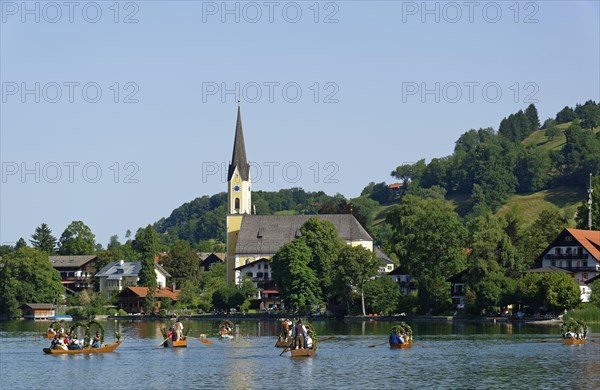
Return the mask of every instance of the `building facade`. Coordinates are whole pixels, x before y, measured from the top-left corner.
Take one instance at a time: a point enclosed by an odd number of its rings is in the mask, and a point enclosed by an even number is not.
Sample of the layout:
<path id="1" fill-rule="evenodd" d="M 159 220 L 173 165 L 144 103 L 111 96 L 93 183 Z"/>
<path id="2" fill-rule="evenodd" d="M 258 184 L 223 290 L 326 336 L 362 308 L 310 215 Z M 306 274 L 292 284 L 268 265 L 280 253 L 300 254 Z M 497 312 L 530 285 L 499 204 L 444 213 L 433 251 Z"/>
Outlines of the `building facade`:
<path id="1" fill-rule="evenodd" d="M 121 261 L 112 262 L 108 264 L 96 274 L 99 286 L 99 291 L 104 293 L 108 296 L 119 292 L 125 288 L 138 285 L 139 275 L 141 268 L 141 262 L 127 262 L 120 260 Z M 166 279 L 171 276 L 159 264 L 155 264 L 155 271 L 158 288 L 166 287 Z"/>

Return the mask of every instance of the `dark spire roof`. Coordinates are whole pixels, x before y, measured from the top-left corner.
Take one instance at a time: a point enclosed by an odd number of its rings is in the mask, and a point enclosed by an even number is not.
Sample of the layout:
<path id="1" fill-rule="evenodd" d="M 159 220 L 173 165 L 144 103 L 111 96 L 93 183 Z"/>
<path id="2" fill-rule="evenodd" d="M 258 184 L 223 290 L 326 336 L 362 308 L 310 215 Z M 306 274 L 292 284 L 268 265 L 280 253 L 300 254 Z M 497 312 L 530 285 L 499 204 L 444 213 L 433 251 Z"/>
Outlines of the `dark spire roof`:
<path id="1" fill-rule="evenodd" d="M 247 161 L 242 126 L 241 116 L 239 104 L 238 105 L 237 120 L 233 152 L 228 172 L 228 181 L 230 181 L 233 175 L 236 166 L 237 166 L 242 180 L 247 181 L 249 180 L 249 175 L 250 167 Z"/>

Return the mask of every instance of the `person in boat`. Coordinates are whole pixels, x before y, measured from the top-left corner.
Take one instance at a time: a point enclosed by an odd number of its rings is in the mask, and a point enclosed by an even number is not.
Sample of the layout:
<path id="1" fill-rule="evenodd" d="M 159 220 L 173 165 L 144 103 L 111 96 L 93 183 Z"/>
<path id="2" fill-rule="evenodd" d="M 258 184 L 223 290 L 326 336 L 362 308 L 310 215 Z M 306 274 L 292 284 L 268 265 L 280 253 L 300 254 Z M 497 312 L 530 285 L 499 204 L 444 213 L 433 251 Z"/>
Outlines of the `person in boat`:
<path id="1" fill-rule="evenodd" d="M 102 346 L 101 336 L 99 331 L 96 331 L 96 333 L 93 339 L 92 348 L 101 348 Z"/>
<path id="2" fill-rule="evenodd" d="M 389 343 L 392 344 L 402 344 L 403 342 L 402 338 L 396 332 L 392 332 L 390 335 L 389 339 Z"/>
<path id="3" fill-rule="evenodd" d="M 55 334 L 54 337 L 51 342 L 50 349 L 56 349 L 56 347 L 58 343 L 59 339 L 59 335 L 57 334 Z"/>
<path id="4" fill-rule="evenodd" d="M 56 338 L 56 342 L 54 345 L 53 349 L 60 350 L 67 350 L 68 348 L 66 344 L 65 343 L 63 338 L 57 335 Z"/>
<path id="5" fill-rule="evenodd" d="M 569 331 L 567 331 L 564 336 L 565 339 L 574 338 L 574 336 L 575 336 L 573 332 Z"/>
<path id="6" fill-rule="evenodd" d="M 284 319 L 282 323 L 282 333 L 280 337 L 280 340 L 283 341 L 287 341 L 289 337 L 290 326 L 288 322 L 288 319 Z"/>
<path id="7" fill-rule="evenodd" d="M 173 341 L 177 341 L 183 339 L 183 324 L 177 319 L 175 323 L 173 325 Z"/>
<path id="8" fill-rule="evenodd" d="M 79 341 L 77 338 L 76 334 L 73 334 L 71 338 L 71 340 L 68 347 L 69 350 L 81 350 L 81 346 Z"/>
<path id="9" fill-rule="evenodd" d="M 302 323 L 301 319 L 299 319 L 296 325 L 293 329 L 293 335 L 295 343 L 294 346 L 295 349 L 303 349 L 304 347 L 304 340 L 306 336 L 306 329 Z"/>
<path id="10" fill-rule="evenodd" d="M 305 348 L 308 349 L 312 349 L 313 345 L 313 341 L 310 335 L 311 334 L 307 334 L 307 337 L 305 339 Z"/>

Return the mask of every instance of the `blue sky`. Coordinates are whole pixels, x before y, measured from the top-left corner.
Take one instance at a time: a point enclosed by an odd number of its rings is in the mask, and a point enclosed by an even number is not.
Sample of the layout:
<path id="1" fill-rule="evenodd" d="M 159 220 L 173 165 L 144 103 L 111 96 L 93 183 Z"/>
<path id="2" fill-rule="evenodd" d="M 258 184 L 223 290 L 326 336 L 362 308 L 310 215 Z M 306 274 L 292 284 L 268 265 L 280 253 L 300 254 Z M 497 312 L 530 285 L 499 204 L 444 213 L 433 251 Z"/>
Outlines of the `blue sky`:
<path id="1" fill-rule="evenodd" d="M 397 165 L 451 154 L 457 136 L 472 128 L 497 127 L 502 118 L 535 102 L 542 120 L 553 115 L 564 106 L 600 99 L 600 10 L 598 1 L 474 2 L 339 1 L 335 2 L 219 2 L 194 1 L 74 2 L 70 7 L 61 2 L 16 2 L 0 1 L 1 157 L 0 242 L 10 244 L 22 237 L 28 239 L 36 227 L 45 221 L 57 237 L 72 220 L 84 220 L 104 246 L 113 233 L 123 239 L 126 229 L 135 230 L 166 216 L 182 203 L 227 189 L 221 174 L 231 155 L 236 117 L 236 85 L 239 89 L 248 158 L 253 163 L 254 191 L 296 187 L 355 197 L 368 182 L 393 181 L 389 174 Z"/>

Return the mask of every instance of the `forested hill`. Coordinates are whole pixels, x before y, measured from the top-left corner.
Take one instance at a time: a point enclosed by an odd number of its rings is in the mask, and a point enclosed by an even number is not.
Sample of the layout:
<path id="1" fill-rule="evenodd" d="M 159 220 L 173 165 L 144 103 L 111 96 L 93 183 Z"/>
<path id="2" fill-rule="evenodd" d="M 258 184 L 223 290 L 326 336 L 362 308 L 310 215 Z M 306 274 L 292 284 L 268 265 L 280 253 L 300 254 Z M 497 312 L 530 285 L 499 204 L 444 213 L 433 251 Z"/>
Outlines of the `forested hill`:
<path id="1" fill-rule="evenodd" d="M 400 189 L 389 189 L 387 183 L 369 183 L 358 198 L 347 200 L 341 195 L 330 196 L 322 192 L 307 192 L 299 188 L 285 189 L 275 192 L 254 191 L 251 198 L 257 214 L 280 214 L 353 213 L 379 242 L 384 241 L 386 234 L 374 229 L 374 225 L 381 224 L 390 206 L 399 203 L 406 193 L 422 194 L 434 192 L 453 202 L 460 215 L 467 218 L 490 212 L 504 212 L 514 204 L 523 204 L 522 212 L 534 219 L 545 207 L 552 206 L 562 210 L 567 220 L 572 220 L 576 205 L 584 197 L 589 173 L 598 178 L 600 171 L 600 104 L 590 100 L 573 108 L 568 106 L 541 124 L 536 107 L 532 104 L 525 109 L 509 115 L 502 120 L 497 131 L 491 128 L 471 129 L 460 136 L 451 155 L 433 159 L 428 163 L 423 159 L 413 164 L 397 166 L 390 174 L 401 185 Z M 206 240 L 225 241 L 226 192 L 214 195 L 200 197 L 175 209 L 170 216 L 156 222 L 155 227 L 166 245 L 177 239 L 185 239 L 195 245 Z"/>

